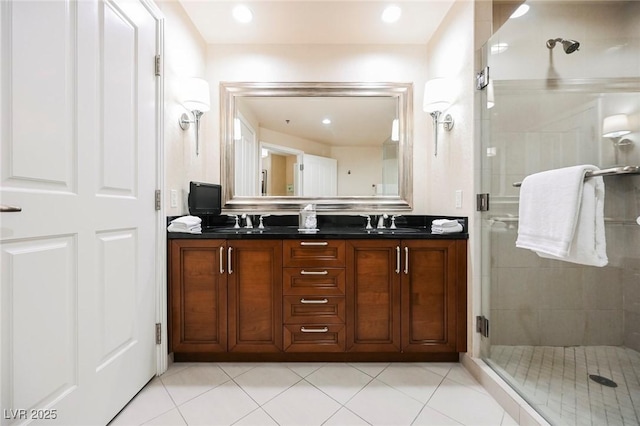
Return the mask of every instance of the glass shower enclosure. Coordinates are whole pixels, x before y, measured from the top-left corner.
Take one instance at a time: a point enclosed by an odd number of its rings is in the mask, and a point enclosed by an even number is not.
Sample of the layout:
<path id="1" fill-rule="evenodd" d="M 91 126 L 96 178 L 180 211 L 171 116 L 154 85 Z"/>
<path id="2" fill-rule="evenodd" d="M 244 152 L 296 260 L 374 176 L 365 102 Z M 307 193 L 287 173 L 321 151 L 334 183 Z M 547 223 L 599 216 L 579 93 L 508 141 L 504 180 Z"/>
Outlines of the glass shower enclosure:
<path id="1" fill-rule="evenodd" d="M 482 338 L 482 358 L 553 425 L 640 425 L 640 218 L 640 174 L 605 176 L 605 231 L 609 264 L 601 268 L 541 258 L 531 251 L 515 248 L 518 228 L 519 188 L 513 185 L 526 176 L 541 171 L 589 163 L 602 168 L 640 165 L 640 1 L 528 1 L 529 12 L 520 18 L 507 20 L 486 44 L 483 54 L 489 77 L 489 86 L 482 90 L 482 191 L 490 194 L 490 210 L 482 214 L 482 314 L 489 320 L 489 334 Z M 626 119 L 629 133 L 619 136 L 609 134 L 613 121 Z"/>

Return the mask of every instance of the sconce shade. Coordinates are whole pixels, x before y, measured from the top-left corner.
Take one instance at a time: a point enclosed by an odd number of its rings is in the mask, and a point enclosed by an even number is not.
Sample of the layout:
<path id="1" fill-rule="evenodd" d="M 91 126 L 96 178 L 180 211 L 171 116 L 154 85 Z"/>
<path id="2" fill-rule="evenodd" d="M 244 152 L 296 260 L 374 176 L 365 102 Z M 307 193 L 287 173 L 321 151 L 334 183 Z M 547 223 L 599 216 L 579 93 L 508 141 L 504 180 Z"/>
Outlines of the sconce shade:
<path id="1" fill-rule="evenodd" d="M 392 123 L 392 129 L 391 136 L 391 140 L 395 142 L 399 141 L 399 121 L 398 119 L 394 119 Z"/>
<path id="2" fill-rule="evenodd" d="M 182 105 L 190 111 L 195 111 L 206 112 L 210 110 L 210 96 L 209 85 L 205 80 L 198 78 L 190 78 L 185 81 L 182 91 Z"/>
<path id="3" fill-rule="evenodd" d="M 234 118 L 234 122 L 233 120 L 234 126 L 233 130 L 234 140 L 238 141 L 242 139 L 242 129 L 241 122 L 239 118 Z"/>
<path id="4" fill-rule="evenodd" d="M 626 114 L 619 114 L 606 117 L 603 122 L 603 137 L 612 138 L 616 138 L 631 133 L 628 118 Z"/>
<path id="5" fill-rule="evenodd" d="M 492 109 L 495 105 L 495 97 L 493 84 L 492 80 L 489 80 L 489 82 L 487 86 L 487 106 L 486 104 L 487 109 Z"/>
<path id="6" fill-rule="evenodd" d="M 424 92 L 423 111 L 428 112 L 443 111 L 449 107 L 451 103 L 450 99 L 451 95 L 451 91 L 449 86 L 449 82 L 444 78 L 436 78 L 426 82 Z"/>

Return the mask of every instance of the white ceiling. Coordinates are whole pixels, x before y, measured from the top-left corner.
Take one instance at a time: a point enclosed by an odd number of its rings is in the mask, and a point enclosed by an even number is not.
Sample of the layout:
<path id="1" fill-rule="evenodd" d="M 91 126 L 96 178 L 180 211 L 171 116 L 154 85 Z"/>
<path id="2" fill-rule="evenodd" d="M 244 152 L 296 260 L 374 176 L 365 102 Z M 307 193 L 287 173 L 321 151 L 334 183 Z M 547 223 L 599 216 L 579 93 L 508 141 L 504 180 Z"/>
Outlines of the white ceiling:
<path id="1" fill-rule="evenodd" d="M 362 0 L 339 1 L 333 0 L 316 1 L 304 0 L 252 0 L 241 2 L 235 0 L 179 0 L 195 26 L 208 44 L 426 44 L 429 40 L 455 0 L 420 0 L 416 1 L 396 0 L 391 2 Z M 241 3 L 252 9 L 254 20 L 248 24 L 242 24 L 235 21 L 231 15 L 233 7 Z M 402 8 L 402 15 L 399 21 L 393 24 L 386 24 L 381 21 L 380 17 L 384 8 L 391 3 L 398 5 Z"/>

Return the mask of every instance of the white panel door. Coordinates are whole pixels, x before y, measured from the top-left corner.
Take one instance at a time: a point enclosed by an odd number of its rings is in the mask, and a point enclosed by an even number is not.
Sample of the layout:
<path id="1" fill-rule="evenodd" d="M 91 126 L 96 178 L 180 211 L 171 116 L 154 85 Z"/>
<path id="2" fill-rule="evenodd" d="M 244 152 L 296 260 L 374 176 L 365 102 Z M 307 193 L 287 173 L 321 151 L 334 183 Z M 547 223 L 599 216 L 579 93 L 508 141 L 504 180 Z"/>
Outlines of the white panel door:
<path id="1" fill-rule="evenodd" d="M 240 196 L 256 196 L 260 195 L 260 190 L 259 186 L 261 176 L 259 172 L 259 155 L 257 138 L 254 129 L 250 127 L 242 117 L 240 119 L 241 136 L 239 140 L 234 140 L 235 176 L 235 183 L 234 194 Z"/>
<path id="2" fill-rule="evenodd" d="M 335 159 L 307 154 L 305 153 L 303 156 L 302 182 L 303 186 L 302 196 L 308 197 L 319 196 L 337 196 L 337 162 Z"/>
<path id="3" fill-rule="evenodd" d="M 157 48 L 157 21 L 140 0 L 58 0 L 54 1 L 3 1 L 0 6 L 1 181 L 0 204 L 21 206 L 22 212 L 0 213 L 0 399 L 2 410 L 1 425 L 26 424 L 39 417 L 46 424 L 106 424 L 155 374 L 156 213 L 154 207 L 157 156 L 156 79 L 153 63 Z"/>

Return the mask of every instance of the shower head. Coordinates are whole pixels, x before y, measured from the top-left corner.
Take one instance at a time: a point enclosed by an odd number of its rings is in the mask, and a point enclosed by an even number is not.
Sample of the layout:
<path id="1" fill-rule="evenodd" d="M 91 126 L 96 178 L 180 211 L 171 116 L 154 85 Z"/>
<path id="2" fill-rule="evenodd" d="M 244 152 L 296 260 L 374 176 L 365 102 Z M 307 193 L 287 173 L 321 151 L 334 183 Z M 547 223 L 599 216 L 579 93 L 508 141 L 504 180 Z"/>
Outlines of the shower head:
<path id="1" fill-rule="evenodd" d="M 555 39 L 550 39 L 546 42 L 546 46 L 550 49 L 554 48 L 557 42 L 561 43 L 566 54 L 570 54 L 574 52 L 579 49 L 580 44 L 578 41 L 567 39 L 557 38 Z"/>

